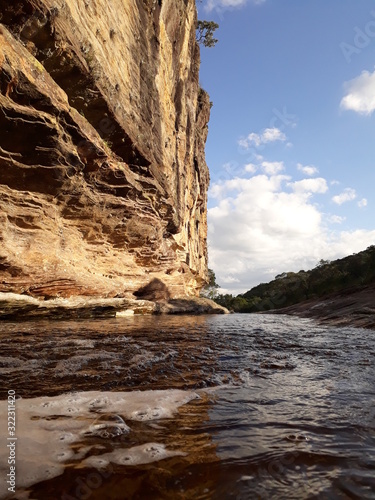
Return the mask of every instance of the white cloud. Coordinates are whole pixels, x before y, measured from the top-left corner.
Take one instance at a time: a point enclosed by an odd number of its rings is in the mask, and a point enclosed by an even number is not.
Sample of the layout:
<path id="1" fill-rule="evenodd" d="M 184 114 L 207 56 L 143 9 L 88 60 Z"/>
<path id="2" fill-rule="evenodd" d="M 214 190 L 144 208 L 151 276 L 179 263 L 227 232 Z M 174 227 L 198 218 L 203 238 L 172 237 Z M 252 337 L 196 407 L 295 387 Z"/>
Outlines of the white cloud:
<path id="1" fill-rule="evenodd" d="M 273 162 L 263 161 L 261 165 L 264 172 L 269 175 L 275 175 L 280 172 L 284 170 L 284 164 L 281 160 L 281 162 Z"/>
<path id="2" fill-rule="evenodd" d="M 223 191 L 224 191 L 224 183 L 220 181 L 219 182 L 212 184 L 209 189 L 209 196 L 214 199 L 220 199 Z"/>
<path id="3" fill-rule="evenodd" d="M 289 184 L 295 192 L 304 193 L 302 192 L 309 193 L 326 193 L 328 190 L 328 186 L 326 180 L 323 178 L 315 178 L 311 179 L 305 179 L 298 181 L 293 182 Z"/>
<path id="4" fill-rule="evenodd" d="M 262 136 L 262 142 L 265 143 L 277 141 L 285 141 L 286 137 L 284 133 L 279 129 L 275 127 L 271 128 L 267 128 L 263 131 Z"/>
<path id="5" fill-rule="evenodd" d="M 239 283 L 240 281 L 239 279 L 234 277 L 230 275 L 226 275 L 228 276 L 224 276 L 223 278 L 225 281 L 225 282 L 229 284 L 230 283 Z"/>
<path id="6" fill-rule="evenodd" d="M 230 172 L 232 169 L 232 164 L 231 162 L 227 162 L 222 165 L 223 170 L 227 171 L 225 172 Z"/>
<path id="7" fill-rule="evenodd" d="M 286 141 L 286 135 L 279 129 L 275 127 L 270 128 L 266 128 L 259 134 L 252 132 L 247 137 L 239 139 L 238 143 L 242 148 L 248 149 L 252 146 L 258 147 L 265 144 L 278 141 L 282 141 L 282 142 Z"/>
<path id="8" fill-rule="evenodd" d="M 249 178 L 236 178 L 212 186 L 209 196 L 216 198 L 216 206 L 208 210 L 210 267 L 215 270 L 218 283 L 225 289 L 235 293 L 243 292 L 262 282 L 268 281 L 281 272 L 312 268 L 322 259 L 335 259 L 362 250 L 374 242 L 375 231 L 360 230 L 349 232 L 329 230 L 327 224 L 330 219 L 323 215 L 311 199 L 314 193 L 326 192 L 326 180 L 304 179 L 312 182 L 304 186 L 300 183 L 296 189 L 290 192 L 290 177 L 285 175 L 266 176 L 262 173 Z M 330 222 L 338 224 L 345 219 L 332 215 Z"/>
<path id="9" fill-rule="evenodd" d="M 254 173 L 256 172 L 258 167 L 254 164 L 251 163 L 247 164 L 246 164 L 244 168 L 245 168 L 245 171 L 250 173 Z"/>
<path id="10" fill-rule="evenodd" d="M 346 94 L 341 101 L 340 106 L 346 110 L 352 110 L 360 114 L 369 115 L 375 110 L 375 70 L 372 74 L 368 71 L 363 71 L 360 76 L 350 81 L 345 83 L 346 90 Z"/>
<path id="11" fill-rule="evenodd" d="M 358 202 L 358 206 L 359 208 L 363 208 L 367 206 L 368 204 L 368 202 L 366 198 L 364 198 L 359 201 Z"/>
<path id="12" fill-rule="evenodd" d="M 346 217 L 344 217 L 336 215 L 331 215 L 327 217 L 327 222 L 335 224 L 339 224 L 343 223 L 346 219 Z"/>
<path id="13" fill-rule="evenodd" d="M 255 5 L 259 5 L 263 4 L 267 0 L 249 0 L 251 1 L 245 0 L 207 0 L 206 4 L 205 5 L 205 10 L 209 12 L 213 10 L 214 9 L 222 9 L 240 7 L 244 6 L 248 3 Z"/>
<path id="14" fill-rule="evenodd" d="M 334 196 L 332 199 L 333 202 L 339 205 L 342 205 L 343 203 L 351 201 L 355 199 L 357 195 L 355 190 L 351 188 L 345 188 L 343 192 L 338 195 Z"/>
<path id="15" fill-rule="evenodd" d="M 310 165 L 305 166 L 300 163 L 297 164 L 297 169 L 306 175 L 311 176 L 315 175 L 320 172 L 319 171 L 315 166 L 308 166 Z"/>

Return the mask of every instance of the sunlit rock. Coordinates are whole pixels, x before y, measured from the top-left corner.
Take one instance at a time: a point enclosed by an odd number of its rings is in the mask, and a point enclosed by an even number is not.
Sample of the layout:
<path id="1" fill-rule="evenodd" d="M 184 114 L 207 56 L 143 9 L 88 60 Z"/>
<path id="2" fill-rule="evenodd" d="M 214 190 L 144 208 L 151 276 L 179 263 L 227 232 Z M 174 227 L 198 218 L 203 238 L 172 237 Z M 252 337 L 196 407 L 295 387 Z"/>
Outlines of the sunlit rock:
<path id="1" fill-rule="evenodd" d="M 199 48 L 195 40 L 196 10 L 194 1 L 147 2 L 139 0 L 89 0 L 16 0 L 10 3 L 0 0 L 0 231 L 0 292 L 22 294 L 44 300 L 75 297 L 134 298 L 133 293 L 158 280 L 165 288 L 165 297 L 197 296 L 207 277 L 206 206 L 209 177 L 204 155 L 210 106 L 208 95 L 199 88 Z"/>

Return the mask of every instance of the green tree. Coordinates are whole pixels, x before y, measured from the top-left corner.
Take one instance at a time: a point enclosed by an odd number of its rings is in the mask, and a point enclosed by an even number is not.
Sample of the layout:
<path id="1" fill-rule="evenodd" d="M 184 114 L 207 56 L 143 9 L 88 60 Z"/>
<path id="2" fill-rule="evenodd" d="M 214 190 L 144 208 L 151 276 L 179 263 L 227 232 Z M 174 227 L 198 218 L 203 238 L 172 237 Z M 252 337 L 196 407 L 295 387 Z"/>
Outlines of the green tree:
<path id="1" fill-rule="evenodd" d="M 215 302 L 225 307 L 230 310 L 232 308 L 232 304 L 234 297 L 231 295 L 233 294 L 220 294 L 215 297 Z"/>
<path id="2" fill-rule="evenodd" d="M 214 34 L 215 30 L 219 28 L 219 25 L 213 21 L 199 20 L 197 21 L 196 36 L 197 42 L 204 45 L 206 47 L 214 47 L 218 41 L 218 39 L 214 38 L 213 34 Z"/>
<path id="3" fill-rule="evenodd" d="M 216 283 L 216 277 L 215 273 L 212 269 L 208 269 L 208 276 L 209 280 L 206 286 L 204 286 L 200 294 L 204 297 L 209 298 L 213 300 L 218 294 L 218 289 L 221 286 Z"/>
<path id="4" fill-rule="evenodd" d="M 328 260 L 320 259 L 319 263 L 316 266 L 316 268 L 321 268 L 325 266 L 330 264 L 330 261 Z"/>

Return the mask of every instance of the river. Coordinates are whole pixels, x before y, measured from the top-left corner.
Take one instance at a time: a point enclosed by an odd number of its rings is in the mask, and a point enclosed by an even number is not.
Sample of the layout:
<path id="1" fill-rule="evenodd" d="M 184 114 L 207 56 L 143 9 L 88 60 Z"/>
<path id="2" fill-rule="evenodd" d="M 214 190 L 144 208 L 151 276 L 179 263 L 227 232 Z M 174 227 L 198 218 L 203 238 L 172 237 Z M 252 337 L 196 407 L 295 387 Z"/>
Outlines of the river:
<path id="1" fill-rule="evenodd" d="M 66 321 L 2 322 L 0 340 L 1 403 L 0 497 L 34 500 L 198 499 L 328 499 L 375 499 L 375 332 L 357 328 L 339 328 L 319 325 L 312 320 L 278 315 L 233 315 L 221 316 L 148 316 L 86 321 Z M 15 394 L 16 423 L 14 437 L 6 427 L 9 394 Z M 8 459 L 16 458 L 14 474 L 16 495 L 8 491 L 10 467 Z"/>

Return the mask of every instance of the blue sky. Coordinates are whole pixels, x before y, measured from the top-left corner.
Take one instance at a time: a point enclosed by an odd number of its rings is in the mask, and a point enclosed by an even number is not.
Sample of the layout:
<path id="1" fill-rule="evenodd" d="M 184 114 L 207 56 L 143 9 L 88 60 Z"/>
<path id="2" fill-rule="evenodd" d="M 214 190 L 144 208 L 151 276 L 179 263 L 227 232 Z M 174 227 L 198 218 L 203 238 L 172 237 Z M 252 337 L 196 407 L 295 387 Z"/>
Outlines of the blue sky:
<path id="1" fill-rule="evenodd" d="M 209 92 L 213 105 L 206 148 L 206 158 L 211 174 L 209 197 L 209 267 L 213 268 L 224 292 L 241 293 L 261 282 L 268 281 L 281 272 L 312 268 L 322 259 L 336 259 L 364 249 L 375 242 L 374 196 L 375 172 L 375 2 L 367 0 L 203 0 L 198 6 L 200 19 L 215 20 L 220 26 L 216 36 L 220 41 L 214 48 L 201 50 L 200 84 Z"/>

